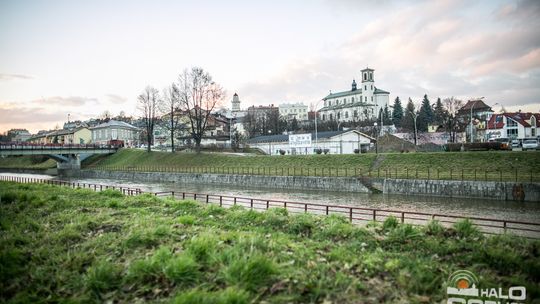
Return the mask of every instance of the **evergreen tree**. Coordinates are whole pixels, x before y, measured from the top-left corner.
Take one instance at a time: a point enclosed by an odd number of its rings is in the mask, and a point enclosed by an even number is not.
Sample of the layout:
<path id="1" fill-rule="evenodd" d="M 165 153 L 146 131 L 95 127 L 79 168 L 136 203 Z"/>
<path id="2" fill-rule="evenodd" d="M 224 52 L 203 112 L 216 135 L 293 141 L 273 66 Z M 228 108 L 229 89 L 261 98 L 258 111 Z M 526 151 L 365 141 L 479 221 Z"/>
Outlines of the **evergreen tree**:
<path id="1" fill-rule="evenodd" d="M 434 122 L 440 125 L 444 125 L 447 119 L 448 113 L 445 108 L 440 98 L 438 98 L 434 108 Z"/>
<path id="2" fill-rule="evenodd" d="M 414 120 L 416 119 L 416 115 L 417 115 L 415 107 L 411 99 L 409 98 L 407 105 L 405 109 L 404 114 L 401 121 L 401 127 L 407 131 L 414 132 Z"/>
<path id="3" fill-rule="evenodd" d="M 417 130 L 420 132 L 426 132 L 428 129 L 428 125 L 432 123 L 434 120 L 434 113 L 426 93 L 423 99 L 422 104 L 420 108 L 417 120 Z"/>
<path id="4" fill-rule="evenodd" d="M 384 125 L 391 125 L 393 123 L 392 118 L 390 114 L 389 108 L 388 105 L 385 105 L 384 109 L 383 116 Z"/>
<path id="5" fill-rule="evenodd" d="M 392 120 L 396 128 L 401 127 L 401 123 L 403 118 L 403 110 L 400 99 L 399 97 L 396 97 L 393 108 L 392 116 Z"/>

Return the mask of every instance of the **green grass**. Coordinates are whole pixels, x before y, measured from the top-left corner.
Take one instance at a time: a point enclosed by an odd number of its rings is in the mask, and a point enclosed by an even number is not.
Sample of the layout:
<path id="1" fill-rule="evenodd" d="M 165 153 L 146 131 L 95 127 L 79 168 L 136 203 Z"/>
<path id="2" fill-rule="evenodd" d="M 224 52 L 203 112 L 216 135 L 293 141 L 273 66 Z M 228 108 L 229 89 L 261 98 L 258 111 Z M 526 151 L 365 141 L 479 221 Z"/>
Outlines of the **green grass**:
<path id="1" fill-rule="evenodd" d="M 521 181 L 540 181 L 540 176 L 534 173 L 540 171 L 540 151 L 530 151 L 443 152 L 421 153 L 395 153 L 350 155 L 238 156 L 214 153 L 210 154 L 151 152 L 124 149 L 110 156 L 97 158 L 87 162 L 85 168 L 92 169 L 138 171 L 193 172 L 236 174 L 315 176 L 359 176 L 401 178 L 488 180 Z"/>
<path id="2" fill-rule="evenodd" d="M 8 157 L 0 157 L 0 168 L 4 168 L 9 169 L 13 168 L 22 169 L 47 169 L 56 167 L 56 163 L 55 161 L 44 156 L 12 156 Z"/>
<path id="3" fill-rule="evenodd" d="M 507 235 L 488 237 L 481 234 L 467 220 L 447 229 L 435 221 L 424 227 L 401 224 L 392 217 L 381 223 L 372 223 L 365 227 L 353 226 L 340 216 L 319 217 L 308 214 L 288 214 L 284 209 L 272 209 L 267 212 L 256 212 L 237 207 L 227 209 L 193 202 L 159 198 L 149 195 L 125 197 L 114 191 L 98 193 L 83 189 L 72 189 L 46 185 L 0 182 L 0 302 L 18 303 L 39 302 L 76 302 L 99 303 L 105 302 L 214 303 L 353 303 L 364 302 L 421 303 L 439 303 L 445 299 L 446 281 L 451 272 L 461 269 L 471 270 L 479 277 L 482 288 L 495 288 L 521 285 L 526 286 L 528 299 L 539 298 L 540 242 Z"/>

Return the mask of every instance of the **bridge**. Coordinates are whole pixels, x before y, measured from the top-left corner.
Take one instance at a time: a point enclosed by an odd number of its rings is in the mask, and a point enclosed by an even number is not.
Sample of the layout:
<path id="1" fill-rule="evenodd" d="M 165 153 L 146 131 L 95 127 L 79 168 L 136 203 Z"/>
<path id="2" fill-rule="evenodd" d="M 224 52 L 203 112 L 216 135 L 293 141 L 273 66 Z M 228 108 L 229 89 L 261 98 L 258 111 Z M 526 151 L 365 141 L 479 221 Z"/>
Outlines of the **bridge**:
<path id="1" fill-rule="evenodd" d="M 0 143 L 0 157 L 30 155 L 44 155 L 56 161 L 58 172 L 67 173 L 74 170 L 80 170 L 81 161 L 94 154 L 109 154 L 117 152 L 120 146 L 110 145 L 72 145 L 50 144 L 43 145 L 29 144 L 12 144 Z"/>

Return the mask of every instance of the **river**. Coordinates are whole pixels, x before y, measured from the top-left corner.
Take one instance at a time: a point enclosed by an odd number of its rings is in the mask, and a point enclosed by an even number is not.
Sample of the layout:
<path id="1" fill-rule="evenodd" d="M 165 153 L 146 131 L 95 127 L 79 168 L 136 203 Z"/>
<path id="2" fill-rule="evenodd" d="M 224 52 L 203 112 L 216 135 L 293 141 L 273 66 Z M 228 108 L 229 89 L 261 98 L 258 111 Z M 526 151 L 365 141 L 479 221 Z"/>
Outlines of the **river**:
<path id="1" fill-rule="evenodd" d="M 163 191 L 188 192 L 206 194 L 214 194 L 268 199 L 288 201 L 316 203 L 338 205 L 345 205 L 383 209 L 389 209 L 413 212 L 421 212 L 456 215 L 468 217 L 482 217 L 532 222 L 540 223 L 540 204 L 532 202 L 514 202 L 487 200 L 440 197 L 393 195 L 354 193 L 341 192 L 276 189 L 195 184 L 183 184 L 158 182 L 154 183 L 144 183 L 125 180 L 72 178 L 67 180 L 74 182 L 121 186 L 139 188 L 144 191 L 158 192 Z M 60 179 L 57 177 L 48 175 L 32 174 L 0 173 L 0 175 L 4 175 L 48 179 Z"/>

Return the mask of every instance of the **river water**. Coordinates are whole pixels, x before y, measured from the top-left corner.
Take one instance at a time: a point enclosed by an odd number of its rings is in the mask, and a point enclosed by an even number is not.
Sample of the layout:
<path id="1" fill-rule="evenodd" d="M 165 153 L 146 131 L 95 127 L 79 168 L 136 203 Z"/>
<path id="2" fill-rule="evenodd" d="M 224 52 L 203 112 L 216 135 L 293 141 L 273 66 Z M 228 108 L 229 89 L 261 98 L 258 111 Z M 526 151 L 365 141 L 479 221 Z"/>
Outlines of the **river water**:
<path id="1" fill-rule="evenodd" d="M 455 215 L 470 217 L 482 217 L 532 222 L 540 222 L 540 203 L 528 202 L 512 202 L 488 200 L 439 197 L 392 195 L 372 194 L 338 192 L 311 190 L 297 190 L 239 187 L 219 185 L 185 184 L 158 182 L 154 183 L 144 183 L 126 180 L 72 178 L 70 179 L 61 179 L 76 182 L 130 187 L 153 192 L 168 191 L 237 196 L 255 198 L 271 199 L 276 200 L 353 206 L 414 212 L 422 212 Z M 46 179 L 60 179 L 54 176 L 33 174 L 0 173 L 2 175 L 39 178 Z"/>

